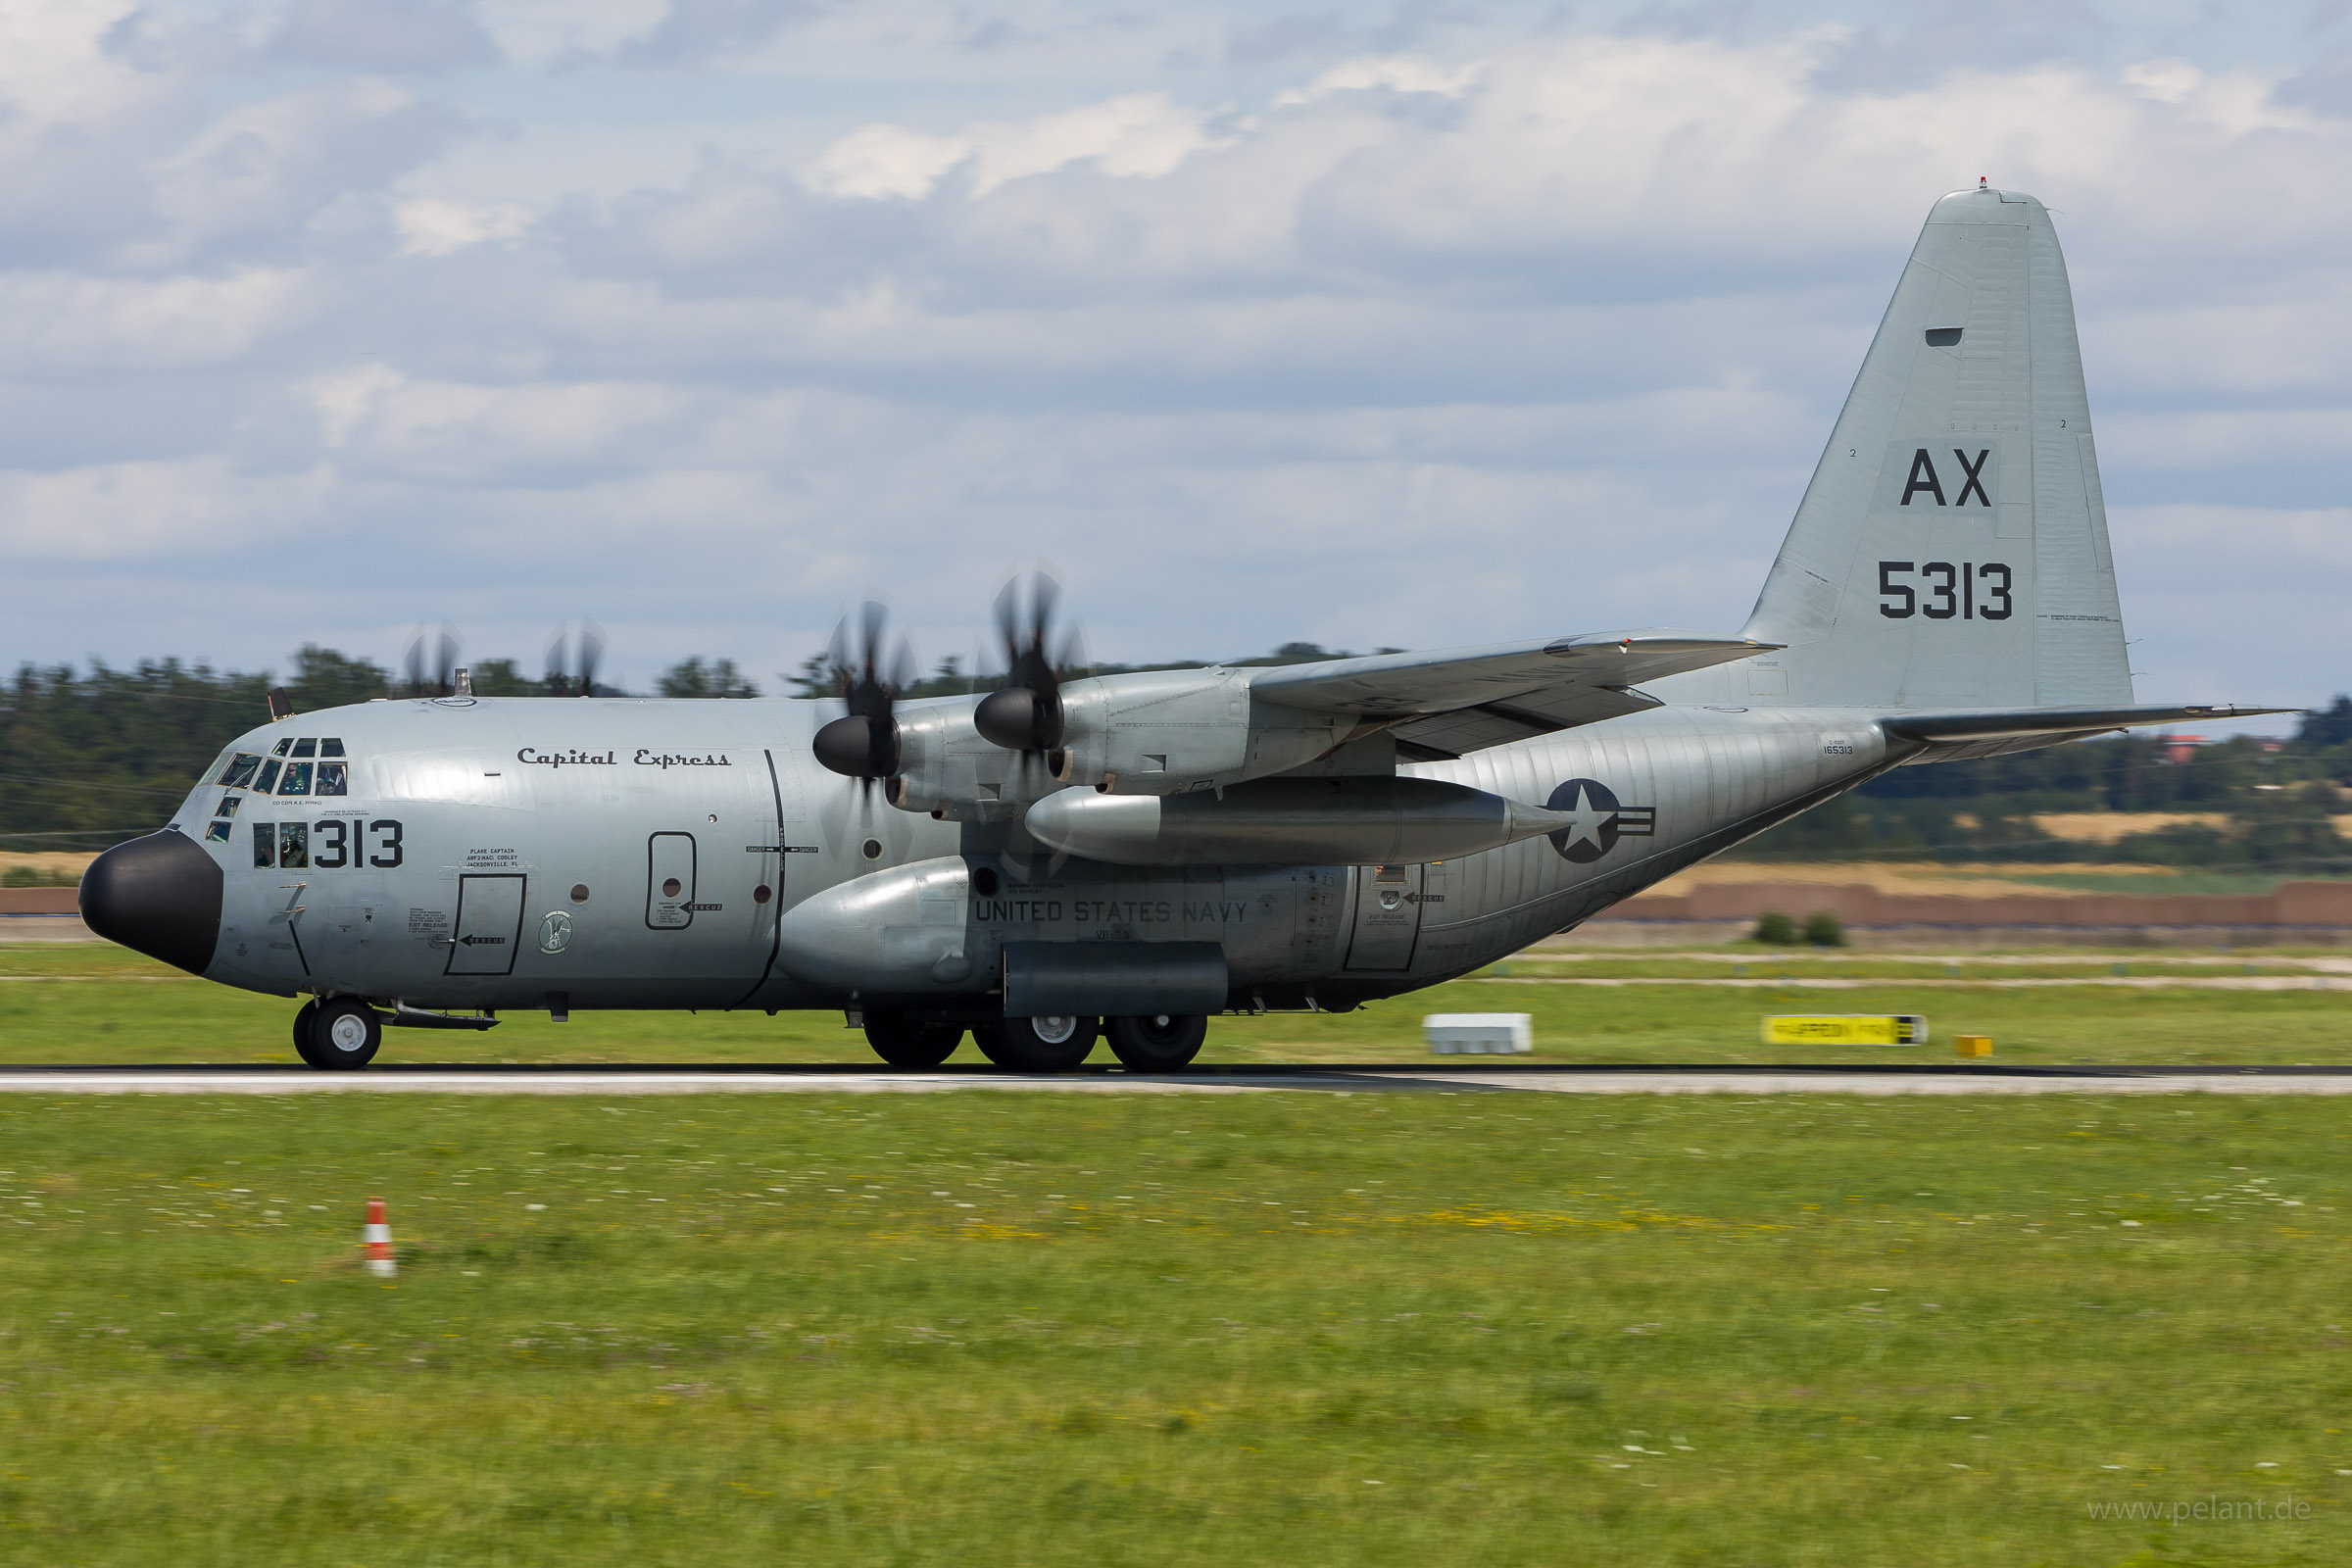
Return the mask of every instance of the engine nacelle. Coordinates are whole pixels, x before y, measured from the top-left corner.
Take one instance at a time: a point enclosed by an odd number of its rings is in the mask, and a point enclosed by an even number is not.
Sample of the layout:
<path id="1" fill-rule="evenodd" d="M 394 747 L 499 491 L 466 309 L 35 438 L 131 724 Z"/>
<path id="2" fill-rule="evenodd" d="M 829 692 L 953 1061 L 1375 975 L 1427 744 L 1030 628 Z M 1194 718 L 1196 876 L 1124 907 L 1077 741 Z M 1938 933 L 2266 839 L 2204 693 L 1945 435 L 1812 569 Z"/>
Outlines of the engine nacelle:
<path id="1" fill-rule="evenodd" d="M 1354 716 L 1289 709 L 1253 697 L 1248 671 L 1215 668 L 1139 672 L 1075 682 L 1062 689 L 1063 736 L 1058 772 L 1062 779 L 1114 795 L 1164 796 L 1210 789 L 1284 772 L 1313 761 L 1373 728 Z"/>
<path id="2" fill-rule="evenodd" d="M 1220 797 L 1203 792 L 1169 797 L 1126 796 L 1072 790 L 1052 796 L 1030 807 L 1025 825 L 1034 839 L 1076 857 L 1123 865 L 1227 865 L 1412 863 L 1459 858 L 1573 826 L 1575 817 L 1460 785 L 1411 777 L 1338 777 L 1260 780 L 1227 789 Z"/>
<path id="3" fill-rule="evenodd" d="M 1060 689 L 1062 745 L 1050 751 L 1011 750 L 983 736 L 974 721 L 982 697 L 902 705 L 896 715 L 894 769 L 885 791 L 892 806 L 948 819 L 1004 819 L 1074 783 L 1111 795 L 1159 796 L 1216 789 L 1312 764 L 1347 743 L 1378 728 L 1354 716 L 1295 710 L 1254 698 L 1246 670 L 1208 669 L 1139 672 L 1074 682 Z"/>
<path id="4" fill-rule="evenodd" d="M 886 799 L 898 808 L 957 820 L 1005 819 L 1017 813 L 1022 804 L 1062 787 L 1043 758 L 1005 751 L 981 737 L 971 721 L 977 699 L 959 698 L 929 704 L 902 706 L 897 714 L 897 771 L 886 781 Z"/>

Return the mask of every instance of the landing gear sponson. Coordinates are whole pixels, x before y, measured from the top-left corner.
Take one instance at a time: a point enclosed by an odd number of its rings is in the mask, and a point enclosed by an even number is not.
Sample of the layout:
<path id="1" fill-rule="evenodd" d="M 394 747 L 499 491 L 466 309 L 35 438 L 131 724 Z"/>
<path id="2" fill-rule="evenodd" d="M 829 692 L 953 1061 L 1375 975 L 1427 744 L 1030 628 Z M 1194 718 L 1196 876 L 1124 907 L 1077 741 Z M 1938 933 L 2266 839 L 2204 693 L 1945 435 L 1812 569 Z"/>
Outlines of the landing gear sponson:
<path id="1" fill-rule="evenodd" d="M 967 1027 L 982 1054 L 996 1065 L 1025 1072 L 1052 1072 L 1072 1069 L 1084 1062 L 1100 1039 L 1106 1039 L 1114 1055 L 1131 1071 L 1171 1072 L 1190 1064 L 1203 1046 L 1208 1021 L 1204 1015 L 1096 1018 L 1069 1014 L 986 1020 L 968 1026 L 955 1021 L 915 1020 L 899 1013 L 866 1013 L 862 1022 L 869 1043 L 887 1064 L 920 1070 L 940 1066 L 958 1048 Z"/>

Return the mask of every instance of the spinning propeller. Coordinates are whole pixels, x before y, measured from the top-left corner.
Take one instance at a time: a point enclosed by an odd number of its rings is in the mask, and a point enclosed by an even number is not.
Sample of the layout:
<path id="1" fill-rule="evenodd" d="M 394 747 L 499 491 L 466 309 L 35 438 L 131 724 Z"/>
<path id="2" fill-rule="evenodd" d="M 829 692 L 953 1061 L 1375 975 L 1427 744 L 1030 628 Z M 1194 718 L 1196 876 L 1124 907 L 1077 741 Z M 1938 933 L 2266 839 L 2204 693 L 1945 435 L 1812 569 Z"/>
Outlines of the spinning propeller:
<path id="1" fill-rule="evenodd" d="M 438 629 L 432 668 L 427 667 L 427 632 L 420 628 L 408 647 L 405 662 L 408 694 L 412 697 L 449 696 L 456 692 L 458 661 L 462 656 L 462 642 L 454 628 L 446 623 Z"/>
<path id="2" fill-rule="evenodd" d="M 1002 686 L 980 701 L 973 713 L 974 728 L 986 739 L 999 747 L 1040 759 L 1061 745 L 1065 729 L 1061 695 L 1062 671 L 1080 664 L 1079 638 L 1075 630 L 1064 630 L 1057 647 L 1049 648 L 1049 636 L 1060 588 L 1054 577 L 1040 569 L 1027 578 L 1026 614 L 1022 601 L 1023 582 L 1017 576 L 1004 585 L 994 605 L 1007 668 Z"/>
<path id="3" fill-rule="evenodd" d="M 887 612 L 880 603 L 869 600 L 862 608 L 858 647 L 851 648 L 852 627 L 848 616 L 836 628 L 828 654 L 828 664 L 849 712 L 818 729 L 811 746 L 817 761 L 832 771 L 860 780 L 865 790 L 899 770 L 900 743 L 894 712 L 897 695 L 912 678 L 914 658 L 911 646 L 904 636 L 885 654 Z"/>
<path id="4" fill-rule="evenodd" d="M 545 684 L 548 695 L 592 697 L 597 694 L 596 674 L 607 645 L 604 636 L 596 623 L 583 621 L 574 640 L 566 627 L 559 627 L 547 650 Z"/>

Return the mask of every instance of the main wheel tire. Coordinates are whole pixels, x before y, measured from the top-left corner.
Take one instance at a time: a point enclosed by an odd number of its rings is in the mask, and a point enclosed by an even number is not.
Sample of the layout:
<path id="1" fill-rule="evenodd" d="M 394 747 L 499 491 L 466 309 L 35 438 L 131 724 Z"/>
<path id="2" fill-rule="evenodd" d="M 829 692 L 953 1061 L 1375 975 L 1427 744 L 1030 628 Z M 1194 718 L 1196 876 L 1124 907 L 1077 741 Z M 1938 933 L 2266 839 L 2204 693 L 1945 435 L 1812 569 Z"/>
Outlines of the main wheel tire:
<path id="1" fill-rule="evenodd" d="M 292 1030 L 293 1043 L 299 1057 L 307 1064 L 317 1068 L 323 1068 L 325 1064 L 316 1056 L 312 1031 L 315 1027 L 319 1006 L 316 998 L 305 1002 L 293 1017 Z"/>
<path id="2" fill-rule="evenodd" d="M 964 1032 L 962 1024 L 917 1021 L 897 1013 L 871 1014 L 865 1016 L 864 1031 L 870 1046 L 887 1064 L 904 1069 L 926 1069 L 940 1066 L 960 1045 Z"/>
<path id="3" fill-rule="evenodd" d="M 1193 1061 L 1204 1044 L 1207 1022 L 1205 1015 L 1162 1015 L 1138 1017 L 1113 1017 L 1105 1020 L 1105 1032 L 1111 1051 L 1129 1070 L 1142 1072 L 1169 1072 L 1179 1070 Z"/>
<path id="4" fill-rule="evenodd" d="M 1098 1021 L 1090 1017 L 1030 1017 L 997 1019 L 974 1027 L 974 1038 L 985 1055 L 998 1065 L 1022 1071 L 1047 1072 L 1066 1070 L 1083 1063 L 1098 1039 Z"/>
<path id="5" fill-rule="evenodd" d="M 381 1042 L 382 1018 L 373 1008 L 354 999 L 340 998 L 320 1003 L 311 1030 L 311 1064 L 324 1070 L 355 1070 L 366 1065 L 377 1052 Z"/>

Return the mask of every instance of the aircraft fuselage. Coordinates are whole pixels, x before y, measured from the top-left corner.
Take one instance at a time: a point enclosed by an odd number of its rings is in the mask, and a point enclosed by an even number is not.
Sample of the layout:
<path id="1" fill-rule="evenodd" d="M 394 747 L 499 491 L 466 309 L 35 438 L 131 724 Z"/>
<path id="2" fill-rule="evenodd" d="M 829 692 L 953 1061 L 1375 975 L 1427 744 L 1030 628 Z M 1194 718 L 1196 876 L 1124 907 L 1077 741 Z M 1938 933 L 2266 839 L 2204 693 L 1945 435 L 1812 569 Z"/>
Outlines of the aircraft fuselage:
<path id="1" fill-rule="evenodd" d="M 172 825 L 220 868 L 220 935 L 201 973 L 223 983 L 270 994 L 347 995 L 425 1008 L 910 1008 L 982 1017 L 995 1011 L 1006 943 L 1196 943 L 1223 951 L 1231 1007 L 1338 1006 L 1420 988 L 1508 955 L 1888 764 L 1887 741 L 1870 716 L 1813 710 L 1664 709 L 1401 770 L 1579 813 L 1579 830 L 1429 865 L 1133 868 L 1054 856 L 1003 825 L 949 822 L 893 808 L 809 760 L 809 736 L 833 707 L 793 700 L 448 699 L 378 702 L 295 716 L 242 736 L 187 799 Z M 239 756 L 259 759 L 244 785 L 224 784 Z"/>

